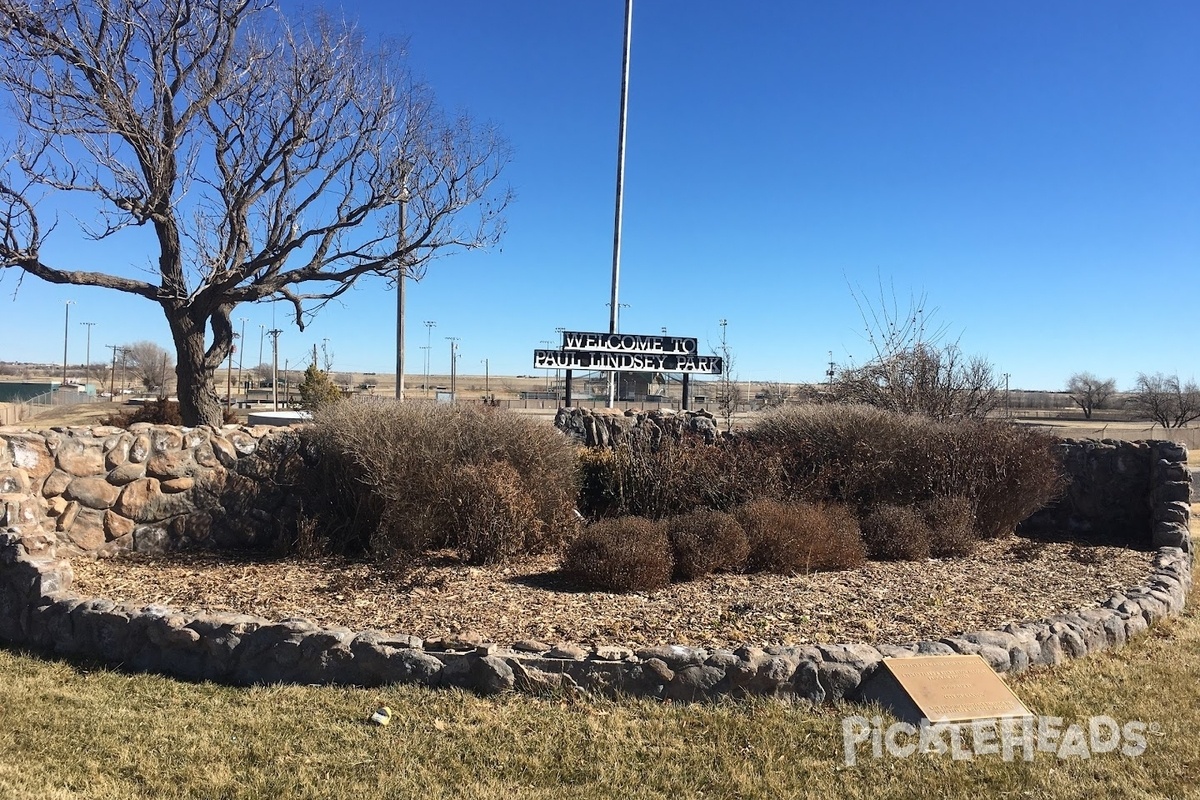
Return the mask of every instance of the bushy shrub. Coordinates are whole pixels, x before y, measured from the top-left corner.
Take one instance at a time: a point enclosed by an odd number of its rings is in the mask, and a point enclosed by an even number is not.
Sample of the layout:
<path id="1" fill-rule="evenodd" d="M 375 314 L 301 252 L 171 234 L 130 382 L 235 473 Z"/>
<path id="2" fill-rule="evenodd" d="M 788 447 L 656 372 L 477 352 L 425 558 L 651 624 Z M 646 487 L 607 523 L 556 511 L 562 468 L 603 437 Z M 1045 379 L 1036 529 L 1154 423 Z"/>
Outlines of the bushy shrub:
<path id="1" fill-rule="evenodd" d="M 977 539 L 974 529 L 975 511 L 970 501 L 960 496 L 937 497 L 924 506 L 923 515 L 930 531 L 929 550 L 933 557 L 952 557 L 969 555 L 974 549 Z"/>
<path id="2" fill-rule="evenodd" d="M 850 509 L 840 504 L 821 505 L 763 499 L 740 506 L 735 513 L 747 536 L 749 547 L 747 571 L 765 571 L 786 574 L 802 574 L 814 571 L 844 569 L 861 565 L 866 557 L 857 519 Z"/>
<path id="3" fill-rule="evenodd" d="M 140 404 L 130 411 L 119 413 L 102 420 L 102 424 L 125 428 L 135 423 L 144 422 L 167 425 L 183 425 L 178 402 L 164 398 L 160 398 Z M 239 421 L 237 415 L 230 408 L 226 408 L 222 411 L 224 424 L 233 424 Z"/>
<path id="4" fill-rule="evenodd" d="M 1045 434 L 997 420 L 955 419 L 938 422 L 923 416 L 899 414 L 868 406 L 825 405 L 786 407 L 766 414 L 752 429 L 749 435 L 783 453 L 786 486 L 791 495 L 815 501 L 826 500 L 851 504 L 863 514 L 885 504 L 920 508 L 940 497 L 955 496 L 967 499 L 975 514 L 973 529 L 985 537 L 1013 531 L 1019 522 L 1055 497 L 1062 487 L 1061 466 L 1053 450 L 1053 439 Z"/>
<path id="5" fill-rule="evenodd" d="M 378 401 L 336 403 L 319 409 L 305 435 L 318 463 L 308 504 L 320 515 L 334 551 L 365 549 L 380 557 L 411 555 L 434 548 L 461 548 L 466 557 L 478 563 L 553 549 L 574 533 L 577 480 L 575 447 L 560 432 L 541 422 L 507 412 L 463 406 Z"/>
<path id="6" fill-rule="evenodd" d="M 706 443 L 699 435 L 686 433 L 680 437 L 637 438 L 613 448 L 588 448 L 581 457 L 583 487 L 580 504 L 583 513 L 591 519 L 631 515 L 660 519 L 701 509 L 726 510 L 755 498 L 776 496 L 782 485 L 782 461 L 772 448 L 740 438 L 723 438 L 712 444 Z"/>
<path id="7" fill-rule="evenodd" d="M 448 491 L 456 498 L 453 506 L 456 542 L 468 562 L 478 564 L 497 563 L 520 554 L 525 546 L 525 532 L 538 527 L 535 502 L 522 484 L 520 476 L 511 465 L 502 461 L 483 465 L 469 464 L 456 469 Z"/>
<path id="8" fill-rule="evenodd" d="M 671 547 L 663 524 L 640 517 L 627 516 L 615 519 L 603 520 L 585 528 L 568 546 L 563 559 L 563 570 L 584 586 L 613 592 L 648 591 L 668 585 L 672 575 Z"/>
<path id="9" fill-rule="evenodd" d="M 749 545 L 746 534 L 735 517 L 725 512 L 709 510 L 701 510 L 668 518 L 665 522 L 674 557 L 674 579 L 685 581 L 693 580 L 715 572 L 740 572 L 744 570 L 749 552 Z"/>
<path id="10" fill-rule="evenodd" d="M 863 517 L 861 524 L 862 535 L 869 557 L 878 560 L 914 560 L 927 558 L 930 554 L 931 531 L 922 514 L 914 508 L 891 504 L 882 504 Z"/>

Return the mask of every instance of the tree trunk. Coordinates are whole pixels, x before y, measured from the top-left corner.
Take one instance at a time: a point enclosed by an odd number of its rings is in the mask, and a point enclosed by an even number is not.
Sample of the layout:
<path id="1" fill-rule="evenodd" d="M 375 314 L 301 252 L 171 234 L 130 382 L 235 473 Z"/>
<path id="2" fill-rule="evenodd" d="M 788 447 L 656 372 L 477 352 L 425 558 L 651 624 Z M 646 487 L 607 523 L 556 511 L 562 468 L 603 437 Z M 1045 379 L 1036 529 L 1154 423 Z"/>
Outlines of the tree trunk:
<path id="1" fill-rule="evenodd" d="M 205 328 L 203 319 L 198 321 L 186 310 L 166 308 L 166 311 L 177 353 L 176 375 L 177 379 L 177 394 L 182 424 L 189 426 L 208 425 L 219 428 L 224 422 L 222 405 L 215 389 L 215 368 L 223 360 L 216 355 L 220 350 L 220 335 L 215 331 L 218 339 L 208 351 L 205 347 Z M 228 350 L 232 339 L 224 344 L 224 349 Z"/>

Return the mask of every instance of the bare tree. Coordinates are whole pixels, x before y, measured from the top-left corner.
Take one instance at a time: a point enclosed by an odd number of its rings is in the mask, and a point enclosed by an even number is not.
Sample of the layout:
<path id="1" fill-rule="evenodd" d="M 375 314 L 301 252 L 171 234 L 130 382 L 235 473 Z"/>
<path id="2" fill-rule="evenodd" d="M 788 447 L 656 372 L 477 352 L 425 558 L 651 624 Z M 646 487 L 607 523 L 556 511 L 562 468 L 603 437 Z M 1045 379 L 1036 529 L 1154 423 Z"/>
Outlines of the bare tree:
<path id="1" fill-rule="evenodd" d="M 1193 381 L 1181 384 L 1177 375 L 1165 376 L 1160 373 L 1149 375 L 1142 373 L 1138 377 L 1133 399 L 1133 405 L 1138 411 L 1166 429 L 1185 427 L 1191 420 L 1200 419 L 1200 387 Z"/>
<path id="2" fill-rule="evenodd" d="M 919 413 L 938 419 L 962 416 L 983 417 L 998 405 L 1001 395 L 992 365 L 985 358 L 965 356 L 957 342 L 941 343 L 945 326 L 930 330 L 928 326 L 936 310 L 926 314 L 926 296 L 910 296 L 907 308 L 902 309 L 893 292 L 888 297 L 881 284 L 879 301 L 871 304 L 855 292 L 855 299 L 866 326 L 867 339 L 875 355 L 862 366 L 843 366 L 837 372 L 831 387 L 836 400 L 868 404 L 902 413 Z"/>
<path id="3" fill-rule="evenodd" d="M 123 346 L 126 367 L 147 391 L 156 389 L 160 398 L 169 396 L 169 377 L 173 374 L 175 367 L 174 359 L 170 352 L 159 345 L 149 341 L 141 341 Z"/>
<path id="4" fill-rule="evenodd" d="M 763 406 L 766 408 L 773 408 L 781 406 L 787 403 L 792 398 L 796 388 L 780 382 L 765 382 L 762 387 L 762 394 Z"/>
<path id="5" fill-rule="evenodd" d="M 1067 392 L 1073 402 L 1080 406 L 1086 419 L 1091 419 L 1094 410 L 1103 408 L 1115 392 L 1115 379 L 1100 379 L 1088 372 L 1081 372 L 1071 376 L 1067 383 Z"/>
<path id="6" fill-rule="evenodd" d="M 497 186 L 509 150 L 497 133 L 466 118 L 446 119 L 394 46 L 367 47 L 363 33 L 339 18 L 314 13 L 297 25 L 286 20 L 274 0 L 0 0 L 0 83 L 13 104 L 0 143 L 0 272 L 9 267 L 52 283 L 103 287 L 144 297 L 162 307 L 175 344 L 181 416 L 187 424 L 220 424 L 223 416 L 213 377 L 233 348 L 232 310 L 240 303 L 282 298 L 290 304 L 297 327 L 364 276 L 420 278 L 434 256 L 457 249 L 485 247 L 498 241 L 510 192 Z M 78 233 L 96 239 L 119 238 L 131 229 L 148 229 L 153 242 L 144 271 L 106 273 L 63 262 L 44 247 L 60 223 L 50 202 L 77 209 L 71 195 L 87 197 L 95 209 Z"/>

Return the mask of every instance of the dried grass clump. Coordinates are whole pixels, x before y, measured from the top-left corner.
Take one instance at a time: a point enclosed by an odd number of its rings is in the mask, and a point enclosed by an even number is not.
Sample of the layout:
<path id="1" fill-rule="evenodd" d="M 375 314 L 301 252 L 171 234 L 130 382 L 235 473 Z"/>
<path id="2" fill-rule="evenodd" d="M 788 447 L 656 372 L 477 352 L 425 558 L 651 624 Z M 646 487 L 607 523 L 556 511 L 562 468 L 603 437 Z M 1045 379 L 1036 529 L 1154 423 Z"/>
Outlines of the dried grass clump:
<path id="1" fill-rule="evenodd" d="M 146 422 L 153 424 L 172 425 L 182 425 L 182 419 L 178 402 L 163 398 L 159 398 L 142 404 L 129 411 L 118 413 L 102 419 L 100 424 L 126 428 L 135 423 Z M 227 407 L 221 411 L 224 424 L 236 424 L 239 420 L 235 412 Z"/>
<path id="2" fill-rule="evenodd" d="M 861 523 L 862 535 L 869 557 L 879 560 L 917 560 L 929 557 L 931 533 L 929 526 L 920 512 L 910 507 L 891 504 L 883 504 L 874 509 L 864 517 Z"/>
<path id="3" fill-rule="evenodd" d="M 747 571 L 753 572 L 764 571 L 785 574 L 805 574 L 809 572 L 850 568 L 861 565 L 866 558 L 857 520 L 849 508 L 838 504 L 819 505 L 800 502 L 785 502 L 765 499 L 749 503 L 738 508 L 735 515 L 745 531 L 749 544 Z"/>
<path id="4" fill-rule="evenodd" d="M 616 519 L 600 521 L 584 529 L 568 546 L 563 559 L 563 571 L 571 575 L 583 586 L 613 592 L 646 591 L 662 588 L 670 582 L 673 569 L 671 547 L 664 525 L 639 517 L 627 516 Z"/>
<path id="5" fill-rule="evenodd" d="M 558 546 L 575 532 L 574 507 L 578 490 L 575 447 L 560 432 L 535 420 L 502 411 L 461 406 L 378 401 L 337 403 L 318 410 L 305 436 L 318 464 L 307 504 L 321 519 L 333 552 L 367 551 L 380 557 L 409 557 L 434 548 L 458 547 L 471 562 L 487 563 L 522 554 L 542 552 Z"/>
<path id="6" fill-rule="evenodd" d="M 744 570 L 749 553 L 749 543 L 745 532 L 735 517 L 728 513 L 710 510 L 701 510 L 669 518 L 665 522 L 674 557 L 674 580 L 690 581 L 715 572 L 740 572 Z"/>

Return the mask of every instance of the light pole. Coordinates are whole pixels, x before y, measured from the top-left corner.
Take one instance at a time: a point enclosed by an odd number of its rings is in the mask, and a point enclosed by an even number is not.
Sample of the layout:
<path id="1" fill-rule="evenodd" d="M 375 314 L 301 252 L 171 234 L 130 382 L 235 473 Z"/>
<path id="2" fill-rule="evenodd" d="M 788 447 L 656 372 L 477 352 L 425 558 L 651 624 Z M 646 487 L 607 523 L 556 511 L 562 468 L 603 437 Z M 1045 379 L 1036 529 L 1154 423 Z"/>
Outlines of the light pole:
<path id="1" fill-rule="evenodd" d="M 260 324 L 260 347 L 259 351 L 258 364 L 255 365 L 256 370 L 260 370 L 259 378 L 261 379 L 261 371 L 260 369 L 263 363 L 263 342 L 265 337 L 266 329 L 264 324 Z"/>
<path id="2" fill-rule="evenodd" d="M 87 326 L 85 358 L 85 387 L 90 379 L 90 336 L 91 328 L 96 324 L 93 322 L 80 322 L 81 325 Z"/>
<path id="3" fill-rule="evenodd" d="M 490 370 L 489 359 L 486 358 L 481 361 L 485 367 L 485 400 L 490 403 L 491 399 L 490 392 Z"/>
<path id="4" fill-rule="evenodd" d="M 556 327 L 555 330 L 558 335 L 560 349 L 563 345 L 563 335 L 565 331 L 565 327 Z M 555 375 L 555 379 L 554 390 L 555 388 L 556 398 L 560 382 L 560 370 L 556 367 L 554 375 Z"/>
<path id="5" fill-rule="evenodd" d="M 69 306 L 75 302 L 68 299 L 65 303 L 64 341 L 63 375 L 62 386 L 65 387 L 67 380 L 67 353 L 68 343 L 69 321 Z"/>
<path id="6" fill-rule="evenodd" d="M 623 200 L 623 183 L 625 162 L 626 124 L 628 100 L 629 71 L 633 0 L 626 0 L 625 12 L 620 102 L 614 222 L 614 234 L 609 329 L 610 334 L 618 333 L 619 313 L 619 288 L 620 252 Z M 617 372 L 610 372 L 608 407 L 614 408 L 617 390 Z"/>
<path id="7" fill-rule="evenodd" d="M 446 338 L 450 343 L 450 391 L 452 404 L 456 404 L 456 373 L 457 351 L 457 343 L 460 337 L 453 337 L 447 336 Z"/>
<path id="8" fill-rule="evenodd" d="M 548 368 L 546 371 L 546 386 L 547 392 L 549 392 L 550 384 L 550 371 Z M 540 340 L 540 342 L 544 348 L 549 349 L 552 341 L 546 340 Z"/>
<path id="9" fill-rule="evenodd" d="M 426 396 L 429 396 L 430 367 L 431 345 L 431 330 L 437 325 L 436 321 L 426 319 L 423 323 L 427 329 L 427 344 L 425 348 L 425 366 L 424 364 L 425 382 L 424 387 L 426 392 Z"/>
<path id="10" fill-rule="evenodd" d="M 395 400 L 404 401 L 404 327 L 406 270 L 408 259 L 405 249 L 406 245 L 406 208 L 409 197 L 408 186 L 408 173 L 412 166 L 408 161 L 402 161 L 400 165 L 401 173 L 401 186 L 398 204 L 397 250 L 399 261 L 397 268 L 396 373 Z"/>
<path id="11" fill-rule="evenodd" d="M 1009 383 L 1010 373 L 1005 372 L 1003 376 L 1005 380 L 1005 393 L 1004 397 L 1005 409 L 1005 414 L 1006 418 L 1010 417 L 1011 413 L 1009 401 Z"/>

